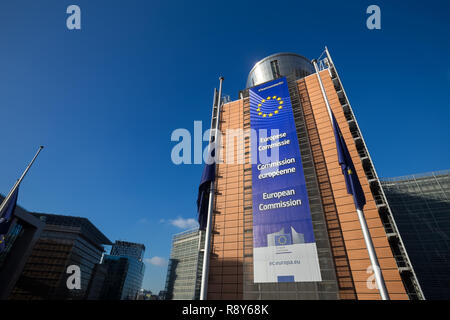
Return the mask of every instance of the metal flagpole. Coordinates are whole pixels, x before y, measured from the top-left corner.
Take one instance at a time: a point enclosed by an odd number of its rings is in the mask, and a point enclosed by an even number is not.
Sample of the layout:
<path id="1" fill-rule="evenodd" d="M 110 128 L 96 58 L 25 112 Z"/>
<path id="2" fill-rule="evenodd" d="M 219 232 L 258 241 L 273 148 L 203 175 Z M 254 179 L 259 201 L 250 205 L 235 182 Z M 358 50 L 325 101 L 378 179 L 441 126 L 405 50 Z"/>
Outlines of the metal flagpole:
<path id="1" fill-rule="evenodd" d="M 217 96 L 218 93 L 216 88 L 214 88 L 213 100 L 211 116 L 211 120 L 210 129 L 212 129 L 214 124 L 214 118 L 216 106 Z M 205 259 L 204 254 L 204 252 L 205 248 L 201 246 L 201 241 L 203 230 L 199 230 L 200 235 L 199 237 L 199 241 L 198 245 L 199 255 L 201 255 L 201 251 L 203 250 L 202 269 L 202 275 L 203 273 L 203 264 Z M 209 143 L 211 142 L 212 133 L 210 130 Z M 201 289 L 203 285 L 202 276 L 200 280 L 201 282 L 200 289 Z M 198 279 L 198 272 L 196 272 L 196 283 Z M 204 241 L 203 245 L 204 247 L 206 243 Z M 206 229 L 205 232 L 205 239 L 206 237 Z"/>
<path id="2" fill-rule="evenodd" d="M 8 202 L 10 198 L 15 191 L 18 187 L 24 178 L 42 149 L 45 148 L 42 146 L 41 145 L 33 158 L 21 176 L 16 182 L 8 194 L 5 198 L 0 207 L 0 212 L 2 211 L 4 207 Z"/>
<path id="3" fill-rule="evenodd" d="M 387 291 L 383 275 L 382 274 L 370 233 L 363 211 L 359 209 L 356 209 L 358 217 L 361 227 L 363 234 L 364 239 L 368 252 L 371 263 L 374 273 L 376 282 L 382 299 L 385 300 L 389 300 L 389 295 Z M 332 119 L 332 113 L 326 93 L 319 73 L 319 69 L 316 60 L 312 60 L 316 72 L 320 87 L 326 106 L 332 126 L 334 126 Z M 328 55 L 328 51 L 326 47 L 327 58 L 331 60 Z"/>
<path id="4" fill-rule="evenodd" d="M 214 201 L 213 203 L 215 190 L 214 189 L 215 181 L 212 181 L 210 187 L 207 221 L 206 231 L 205 238 L 205 244 L 203 261 L 202 276 L 201 288 L 200 295 L 200 300 L 207 300 L 207 292 L 209 272 L 209 259 L 211 247 L 212 217 Z M 220 80 L 218 96 L 217 103 L 216 120 L 214 132 L 215 152 L 215 159 L 219 159 L 219 152 L 218 154 L 219 146 L 218 136 L 220 117 L 221 99 L 222 89 L 222 85 L 224 78 L 220 76 L 219 80 Z M 212 141 L 212 131 L 210 134 L 210 146 Z M 214 112 L 211 116 L 214 117 Z M 217 165 L 216 168 L 217 171 Z"/>

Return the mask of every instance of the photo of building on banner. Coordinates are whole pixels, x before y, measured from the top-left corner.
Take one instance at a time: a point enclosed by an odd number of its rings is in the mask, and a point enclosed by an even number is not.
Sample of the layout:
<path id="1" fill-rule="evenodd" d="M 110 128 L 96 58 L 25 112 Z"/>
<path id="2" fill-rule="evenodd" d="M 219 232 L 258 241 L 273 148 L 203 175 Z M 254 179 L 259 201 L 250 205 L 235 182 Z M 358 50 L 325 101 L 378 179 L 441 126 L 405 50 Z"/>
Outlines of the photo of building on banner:
<path id="1" fill-rule="evenodd" d="M 254 283 L 283 282 L 303 282 L 322 281 L 321 276 L 306 187 L 301 158 L 291 103 L 286 78 L 280 78 L 250 89 L 250 125 L 257 133 L 257 143 L 252 142 L 252 159 L 258 159 L 252 165 L 253 234 L 254 250 Z M 278 160 L 266 163 L 263 152 L 278 153 Z"/>

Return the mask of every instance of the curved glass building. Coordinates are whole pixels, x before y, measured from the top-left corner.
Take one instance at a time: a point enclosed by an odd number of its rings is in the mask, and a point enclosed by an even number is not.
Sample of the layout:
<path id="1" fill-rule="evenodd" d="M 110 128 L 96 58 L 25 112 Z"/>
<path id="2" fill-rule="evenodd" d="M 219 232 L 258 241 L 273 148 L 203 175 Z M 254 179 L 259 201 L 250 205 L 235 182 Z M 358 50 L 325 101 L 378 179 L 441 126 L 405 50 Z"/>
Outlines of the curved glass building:
<path id="1" fill-rule="evenodd" d="M 292 53 L 277 53 L 264 58 L 256 63 L 249 73 L 247 81 L 246 88 L 252 87 L 268 81 L 276 79 L 283 76 L 294 75 L 297 80 L 315 72 L 312 63 L 306 58 L 298 54 Z"/>

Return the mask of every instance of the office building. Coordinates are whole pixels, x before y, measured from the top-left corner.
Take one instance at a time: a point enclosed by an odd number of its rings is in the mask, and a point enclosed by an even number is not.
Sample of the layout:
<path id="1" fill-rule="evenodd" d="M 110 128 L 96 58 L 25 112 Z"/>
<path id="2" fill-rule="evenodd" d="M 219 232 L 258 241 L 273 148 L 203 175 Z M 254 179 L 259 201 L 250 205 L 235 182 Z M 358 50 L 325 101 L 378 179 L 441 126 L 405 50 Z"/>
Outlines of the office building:
<path id="1" fill-rule="evenodd" d="M 43 230 L 33 249 L 13 290 L 10 299 L 19 300 L 56 300 L 85 299 L 90 279 L 95 265 L 99 262 L 104 250 L 103 245 L 111 244 L 110 240 L 101 232 L 86 218 L 40 213 L 31 213 L 45 224 Z M 66 269 L 72 265 L 78 266 L 80 270 L 81 289 L 68 289 L 67 280 L 70 275 Z"/>
<path id="2" fill-rule="evenodd" d="M 39 219 L 28 212 L 21 207 L 17 205 L 15 209 L 13 218 L 8 232 L 5 237 L 6 248 L 0 254 L 0 300 L 7 299 L 12 291 L 34 246 L 40 235 L 45 224 Z M 0 195 L 0 203 L 4 201 L 4 197 Z"/>
<path id="3" fill-rule="evenodd" d="M 212 128 L 218 121 L 224 147 L 217 152 L 224 162 L 216 165 L 215 187 L 206 299 L 381 299 L 380 292 L 371 281 L 371 263 L 352 195 L 347 193 L 345 178 L 339 163 L 334 130 L 325 103 L 327 99 L 351 156 L 366 199 L 364 214 L 390 299 L 422 299 L 423 295 L 401 239 L 392 220 L 392 216 L 361 132 L 335 66 L 329 54 L 317 62 L 318 73 L 309 59 L 294 53 L 279 53 L 267 57 L 255 64 L 248 77 L 247 87 L 239 93 L 239 99 L 224 103 L 221 108 L 213 107 Z M 279 150 L 279 160 L 267 166 L 260 158 L 260 152 L 271 148 Z M 279 127 L 278 135 L 273 132 L 258 136 L 258 130 Z M 243 129 L 242 136 L 231 134 L 230 129 Z M 262 149 L 251 147 L 257 140 Z"/>
<path id="4" fill-rule="evenodd" d="M 108 269 L 107 265 L 99 263 L 95 264 L 89 283 L 86 296 L 86 300 L 100 300 L 102 297 L 102 290 L 108 273 Z"/>
<path id="5" fill-rule="evenodd" d="M 116 241 L 113 245 L 109 255 L 104 255 L 102 263 L 107 267 L 107 274 L 102 288 L 101 299 L 110 300 L 136 300 L 140 291 L 145 271 L 145 266 L 143 260 L 145 246 L 141 244 L 123 241 Z"/>
<path id="6" fill-rule="evenodd" d="M 142 244 L 135 243 L 123 241 L 115 241 L 115 242 L 111 249 L 110 255 L 117 256 L 125 256 L 134 258 L 142 261 L 145 250 L 145 246 Z"/>
<path id="7" fill-rule="evenodd" d="M 381 182 L 401 238 L 418 279 L 425 298 L 431 300 L 450 300 L 450 170 L 392 178 L 383 178 Z M 390 230 L 389 235 L 396 231 Z"/>
<path id="8" fill-rule="evenodd" d="M 173 235 L 171 255 L 169 260 L 164 295 L 164 299 L 169 300 L 195 300 L 199 299 L 203 253 L 204 237 L 204 233 L 196 229 L 192 229 Z"/>

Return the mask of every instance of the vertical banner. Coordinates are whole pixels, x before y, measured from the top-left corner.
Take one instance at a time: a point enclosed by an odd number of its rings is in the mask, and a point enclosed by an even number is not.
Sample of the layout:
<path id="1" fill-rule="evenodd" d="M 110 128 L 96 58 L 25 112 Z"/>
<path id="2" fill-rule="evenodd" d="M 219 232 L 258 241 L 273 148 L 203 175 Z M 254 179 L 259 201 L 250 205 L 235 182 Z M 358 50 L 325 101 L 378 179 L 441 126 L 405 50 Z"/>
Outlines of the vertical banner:
<path id="1" fill-rule="evenodd" d="M 252 131 L 252 145 L 251 150 L 252 170 L 253 229 L 254 253 L 254 283 L 283 282 L 302 282 L 321 281 L 321 276 L 304 175 L 291 102 L 286 78 L 280 78 L 250 89 L 250 123 Z"/>

